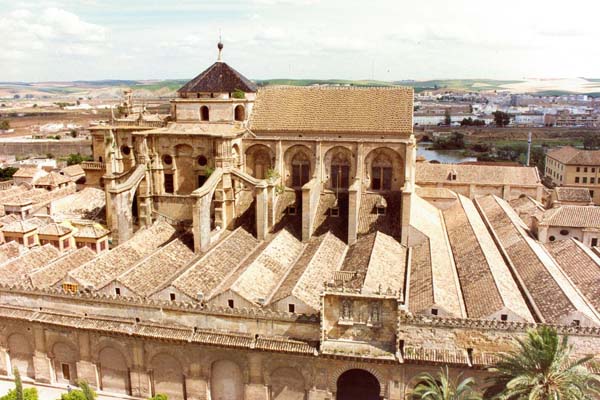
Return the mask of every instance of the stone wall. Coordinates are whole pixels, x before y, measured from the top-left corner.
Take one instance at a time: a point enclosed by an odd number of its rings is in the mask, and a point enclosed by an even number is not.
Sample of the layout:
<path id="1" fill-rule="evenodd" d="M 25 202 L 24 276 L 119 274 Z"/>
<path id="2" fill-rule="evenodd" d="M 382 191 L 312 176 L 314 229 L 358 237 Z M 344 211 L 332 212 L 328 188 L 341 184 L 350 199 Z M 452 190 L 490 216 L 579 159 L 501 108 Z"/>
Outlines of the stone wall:
<path id="1" fill-rule="evenodd" d="M 38 140 L 34 141 L 24 141 L 20 142 L 14 141 L 4 141 L 0 142 L 0 155 L 11 155 L 19 157 L 44 156 L 51 154 L 55 157 L 60 157 L 78 153 L 85 156 L 92 155 L 92 144 L 90 140 Z"/>

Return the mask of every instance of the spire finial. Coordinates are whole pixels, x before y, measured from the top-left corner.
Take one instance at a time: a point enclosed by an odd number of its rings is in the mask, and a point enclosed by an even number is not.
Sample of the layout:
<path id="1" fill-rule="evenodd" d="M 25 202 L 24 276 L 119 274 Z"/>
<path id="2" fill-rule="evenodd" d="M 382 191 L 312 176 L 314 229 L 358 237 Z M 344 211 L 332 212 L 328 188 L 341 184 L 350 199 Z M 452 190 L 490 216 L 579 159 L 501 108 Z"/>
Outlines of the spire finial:
<path id="1" fill-rule="evenodd" d="M 221 35 L 220 33 L 219 37 L 219 41 L 217 46 L 218 48 L 218 57 L 217 61 L 222 61 L 222 51 L 224 46 L 223 45 Z"/>

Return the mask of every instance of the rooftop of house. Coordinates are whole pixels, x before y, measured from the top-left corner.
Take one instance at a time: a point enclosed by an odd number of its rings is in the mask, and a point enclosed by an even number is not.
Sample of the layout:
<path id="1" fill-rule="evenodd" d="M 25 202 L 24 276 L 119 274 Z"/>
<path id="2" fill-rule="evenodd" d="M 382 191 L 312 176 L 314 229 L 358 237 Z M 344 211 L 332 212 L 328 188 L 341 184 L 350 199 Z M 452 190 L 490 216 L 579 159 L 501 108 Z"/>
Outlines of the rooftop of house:
<path id="1" fill-rule="evenodd" d="M 35 166 L 23 166 L 25 167 L 20 167 L 13 175 L 13 177 L 22 178 L 31 178 L 35 177 L 38 173 L 47 173 L 43 170 Z"/>
<path id="2" fill-rule="evenodd" d="M 570 165 L 578 165 L 595 166 L 600 165 L 600 150 L 583 150 L 575 148 L 571 146 L 565 146 L 558 149 L 553 149 L 548 151 L 547 156 L 557 160 L 563 164 Z"/>
<path id="3" fill-rule="evenodd" d="M 57 186 L 71 182 L 71 178 L 53 171 L 46 175 L 36 180 L 34 184 L 38 186 Z"/>
<path id="4" fill-rule="evenodd" d="M 87 224 L 85 225 L 77 227 L 77 231 L 73 234 L 75 238 L 83 238 L 96 239 L 101 238 L 108 235 L 111 232 L 98 224 Z"/>
<path id="5" fill-rule="evenodd" d="M 472 183 L 479 184 L 504 185 L 519 182 L 520 185 L 541 185 L 541 180 L 537 168 L 533 167 L 513 167 L 507 166 L 500 168 L 496 166 L 480 165 L 450 164 L 426 163 L 416 163 L 416 184 L 435 183 L 447 181 L 447 182 L 459 184 L 468 184 Z"/>
<path id="6" fill-rule="evenodd" d="M 600 229 L 600 207 L 592 206 L 562 205 L 545 211 L 539 220 L 540 225 L 544 225 L 561 227 L 584 228 L 593 228 Z"/>
<path id="7" fill-rule="evenodd" d="M 562 202 L 572 202 L 591 203 L 592 199 L 589 188 L 571 187 L 565 187 L 559 186 L 554 188 L 556 195 L 557 201 Z"/>
<path id="8" fill-rule="evenodd" d="M 68 234 L 72 232 L 72 229 L 63 225 L 62 225 L 55 223 L 50 223 L 40 228 L 38 232 L 40 235 L 57 236 L 63 236 Z"/>
<path id="9" fill-rule="evenodd" d="M 322 87 L 273 86 L 262 88 L 258 91 L 250 121 L 250 129 L 256 133 L 312 132 L 317 133 L 360 133 L 409 135 L 412 131 L 413 89 L 401 87 L 387 88 Z"/>

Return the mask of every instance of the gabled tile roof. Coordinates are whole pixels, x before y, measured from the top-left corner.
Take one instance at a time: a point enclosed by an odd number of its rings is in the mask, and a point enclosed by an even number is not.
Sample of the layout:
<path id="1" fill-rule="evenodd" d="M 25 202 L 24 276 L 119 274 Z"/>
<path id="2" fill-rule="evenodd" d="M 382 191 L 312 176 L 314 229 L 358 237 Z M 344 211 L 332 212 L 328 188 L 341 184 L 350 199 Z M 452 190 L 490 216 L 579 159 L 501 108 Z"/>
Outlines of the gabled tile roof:
<path id="1" fill-rule="evenodd" d="M 221 92 L 232 92 L 239 90 L 247 93 L 252 92 L 256 92 L 257 89 L 255 84 L 246 78 L 237 71 L 224 62 L 218 61 L 180 88 L 177 93 L 196 92 L 212 92 L 216 93 Z"/>
<path id="2" fill-rule="evenodd" d="M 34 287 L 41 288 L 51 287 L 57 284 L 60 280 L 64 278 L 68 272 L 78 267 L 91 260 L 95 257 L 96 253 L 88 247 L 84 247 L 71 252 L 33 272 L 29 276 L 31 282 Z"/>
<path id="3" fill-rule="evenodd" d="M 472 183 L 477 184 L 506 185 L 515 185 L 519 186 L 528 185 L 541 185 L 541 181 L 536 167 L 486 166 L 478 165 L 424 163 L 416 163 L 416 184 L 429 183 L 466 184 Z M 451 173 L 456 175 L 456 180 L 450 180 Z"/>
<path id="4" fill-rule="evenodd" d="M 85 225 L 81 227 L 78 227 L 78 229 L 74 235 L 75 238 L 88 238 L 95 239 L 103 237 L 109 234 L 110 231 L 102 227 L 97 224 L 91 224 L 89 225 Z"/>
<path id="5" fill-rule="evenodd" d="M 583 150 L 575 148 L 571 146 L 566 146 L 558 149 L 550 150 L 548 151 L 547 156 L 557 160 L 563 164 L 582 165 L 600 165 L 600 150 Z"/>
<path id="6" fill-rule="evenodd" d="M 37 232 L 42 235 L 59 236 L 63 236 L 73 231 L 69 228 L 59 224 L 55 223 L 51 223 L 40 228 L 41 229 Z"/>
<path id="7" fill-rule="evenodd" d="M 556 195 L 558 201 L 579 202 L 590 203 L 592 200 L 589 188 L 569 187 L 559 187 L 554 188 Z"/>
<path id="8" fill-rule="evenodd" d="M 540 224 L 552 226 L 587 228 L 596 228 L 600 229 L 600 207 L 592 206 L 564 205 L 548 210 L 542 216 Z"/>
<path id="9" fill-rule="evenodd" d="M 258 92 L 251 117 L 250 128 L 255 133 L 282 132 L 349 133 L 398 134 L 407 136 L 412 133 L 413 89 L 401 87 L 387 88 L 321 87 L 283 87 L 262 87 Z"/>
<path id="10" fill-rule="evenodd" d="M 50 172 L 50 173 L 38 179 L 34 184 L 42 186 L 58 186 L 58 185 L 71 182 L 71 179 L 68 177 L 55 172 Z"/>
<path id="11" fill-rule="evenodd" d="M 37 247 L 6 263 L 0 266 L 0 283 L 12 285 L 13 284 L 22 283 L 27 274 L 31 273 L 47 264 L 56 258 L 60 256 L 60 251 L 53 246 L 48 244 L 41 247 Z"/>

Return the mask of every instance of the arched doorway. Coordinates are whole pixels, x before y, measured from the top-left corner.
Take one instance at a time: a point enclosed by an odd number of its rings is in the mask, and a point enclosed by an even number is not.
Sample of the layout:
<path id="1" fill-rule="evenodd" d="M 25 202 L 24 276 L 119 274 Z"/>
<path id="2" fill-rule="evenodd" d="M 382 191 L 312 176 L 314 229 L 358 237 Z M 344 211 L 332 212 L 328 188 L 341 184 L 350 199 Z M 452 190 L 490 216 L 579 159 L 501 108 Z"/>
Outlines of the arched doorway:
<path id="1" fill-rule="evenodd" d="M 265 179 L 267 175 L 267 171 L 272 168 L 272 153 L 269 147 L 259 144 L 250 147 L 246 150 L 245 159 L 246 172 L 258 179 Z"/>
<path id="2" fill-rule="evenodd" d="M 153 387 L 153 394 L 165 394 L 168 399 L 177 400 L 181 400 L 185 398 L 184 389 L 184 382 L 185 380 L 182 367 L 179 361 L 172 356 L 168 354 L 161 353 L 153 357 L 150 364 L 152 369 Z"/>
<path id="3" fill-rule="evenodd" d="M 380 384 L 375 376 L 366 370 L 358 369 L 352 369 L 343 373 L 338 379 L 337 383 L 336 400 L 380 400 Z"/>
<path id="4" fill-rule="evenodd" d="M 245 110 L 244 106 L 240 105 L 237 105 L 235 108 L 235 120 L 238 121 L 244 121 L 245 119 Z"/>
<path id="5" fill-rule="evenodd" d="M 220 360 L 213 363 L 211 371 L 210 385 L 211 399 L 216 400 L 238 400 L 244 398 L 244 382 L 242 372 L 237 364 L 228 360 Z"/>
<path id="6" fill-rule="evenodd" d="M 110 347 L 106 347 L 100 351 L 99 356 L 100 384 L 102 390 L 110 392 L 125 394 L 130 394 L 129 375 L 129 370 L 125 358 L 120 351 Z"/>
<path id="7" fill-rule="evenodd" d="M 15 333 L 8 337 L 8 349 L 12 368 L 17 368 L 22 377 L 26 377 L 35 378 L 35 372 L 33 362 L 33 352 L 31 344 L 25 336 L 19 333 Z"/>

